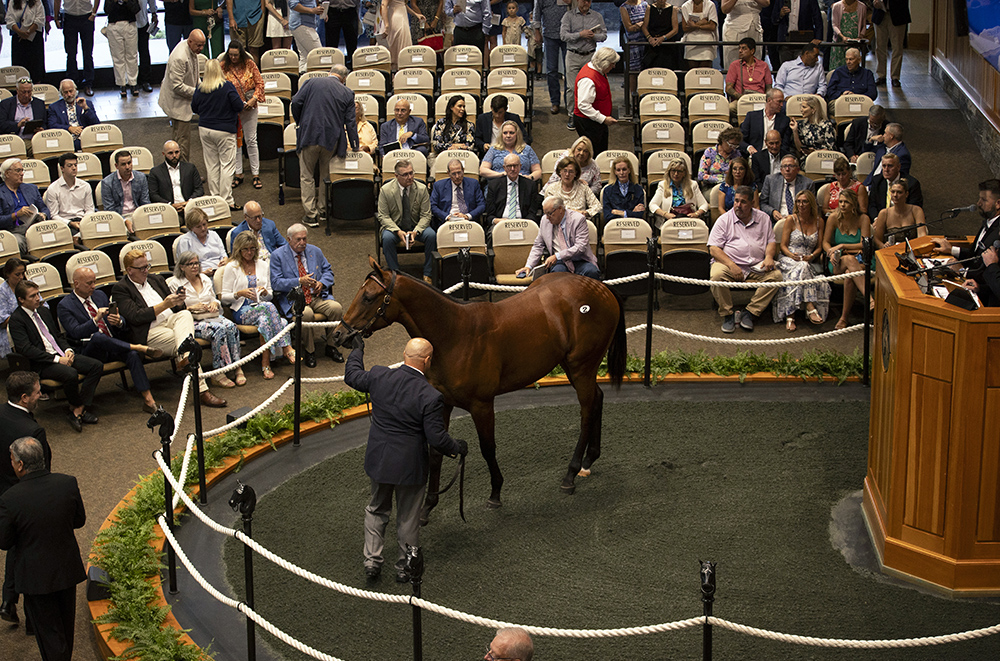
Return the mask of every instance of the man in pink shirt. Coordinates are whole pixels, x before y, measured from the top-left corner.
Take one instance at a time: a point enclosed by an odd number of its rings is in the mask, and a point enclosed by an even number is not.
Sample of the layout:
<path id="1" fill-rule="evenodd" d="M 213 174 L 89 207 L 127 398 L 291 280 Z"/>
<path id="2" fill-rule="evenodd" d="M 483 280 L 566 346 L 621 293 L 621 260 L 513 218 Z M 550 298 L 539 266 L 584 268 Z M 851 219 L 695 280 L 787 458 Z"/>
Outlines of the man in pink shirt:
<path id="1" fill-rule="evenodd" d="M 726 76 L 726 94 L 731 99 L 730 108 L 731 115 L 736 115 L 739 98 L 744 94 L 751 93 L 766 93 L 773 83 L 771 71 L 765 61 L 755 58 L 756 41 L 751 37 L 747 37 L 740 40 L 738 48 L 739 58 L 731 63 Z"/>
<path id="2" fill-rule="evenodd" d="M 754 192 L 749 186 L 738 186 L 734 193 L 733 209 L 718 218 L 712 228 L 708 241 L 709 250 L 713 260 L 710 277 L 711 281 L 736 282 L 770 282 L 782 280 L 781 272 L 775 268 L 775 258 L 778 248 L 770 220 L 764 212 L 753 208 Z M 722 330 L 726 333 L 734 333 L 737 322 L 745 331 L 752 332 L 755 320 L 760 316 L 777 292 L 777 288 L 758 288 L 745 310 L 739 313 L 733 310 L 731 291 L 728 287 L 713 287 L 712 292 L 719 307 L 719 313 L 724 319 Z"/>

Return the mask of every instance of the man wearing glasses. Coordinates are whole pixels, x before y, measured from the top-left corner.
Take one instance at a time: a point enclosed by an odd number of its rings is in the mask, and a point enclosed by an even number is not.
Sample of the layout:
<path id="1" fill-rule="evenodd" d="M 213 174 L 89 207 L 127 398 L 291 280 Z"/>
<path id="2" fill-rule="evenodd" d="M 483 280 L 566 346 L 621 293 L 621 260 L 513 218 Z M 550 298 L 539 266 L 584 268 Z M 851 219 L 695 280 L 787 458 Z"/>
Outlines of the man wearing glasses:
<path id="1" fill-rule="evenodd" d="M 504 176 L 490 179 L 487 188 L 484 221 L 488 245 L 491 245 L 493 226 L 503 219 L 529 219 L 536 222 L 540 219 L 542 199 L 533 180 L 520 174 L 521 164 L 520 157 L 514 152 L 504 158 Z"/>
<path id="2" fill-rule="evenodd" d="M 128 251 L 123 259 L 126 275 L 112 289 L 113 304 L 117 304 L 120 316 L 124 319 L 131 334 L 130 342 L 160 350 L 168 356 L 178 356 L 178 346 L 186 339 L 194 334 L 194 324 L 192 315 L 185 307 L 185 295 L 181 293 L 171 294 L 163 276 L 149 273 L 150 266 L 145 252 L 136 249 Z M 204 378 L 199 378 L 199 386 L 201 405 L 222 408 L 227 406 L 227 402 L 211 393 Z M 182 357 L 177 362 L 177 369 L 183 369 L 187 364 L 187 357 Z"/>
<path id="3" fill-rule="evenodd" d="M 533 654 L 533 643 L 531 637 L 524 629 L 517 627 L 500 628 L 490 644 L 484 657 L 484 661 L 531 661 Z"/>
<path id="4" fill-rule="evenodd" d="M 780 173 L 766 177 L 761 188 L 760 201 L 760 209 L 771 218 L 772 222 L 776 222 L 795 212 L 794 201 L 796 195 L 803 190 L 814 192 L 814 182 L 806 176 L 801 174 L 798 159 L 790 154 L 781 158 Z"/>
<path id="5" fill-rule="evenodd" d="M 25 145 L 28 155 L 32 154 L 30 142 L 33 133 L 48 128 L 46 124 L 47 116 L 44 101 L 33 97 L 33 85 L 30 78 L 24 77 L 17 80 L 16 95 L 0 101 L 0 134 L 15 134 L 25 139 Z M 43 123 L 32 131 L 25 133 L 25 126 L 30 121 L 37 121 Z"/>
<path id="6" fill-rule="evenodd" d="M 4 161 L 0 167 L 0 176 L 3 180 L 0 190 L 0 230 L 6 230 L 14 234 L 22 254 L 27 254 L 27 245 L 25 234 L 29 226 L 35 222 L 45 220 L 51 215 L 36 185 L 23 183 L 24 169 L 21 159 L 11 158 Z"/>
<path id="7" fill-rule="evenodd" d="M 436 233 L 430 226 L 432 218 L 430 200 L 427 188 L 424 184 L 415 180 L 415 172 L 411 161 L 402 158 L 394 165 L 395 179 L 382 187 L 378 202 L 377 218 L 381 226 L 382 246 L 388 268 L 392 270 L 399 270 L 397 251 L 399 244 L 408 248 L 418 242 L 423 242 L 425 255 L 423 278 L 425 282 L 431 283 L 433 253 L 436 249 Z"/>

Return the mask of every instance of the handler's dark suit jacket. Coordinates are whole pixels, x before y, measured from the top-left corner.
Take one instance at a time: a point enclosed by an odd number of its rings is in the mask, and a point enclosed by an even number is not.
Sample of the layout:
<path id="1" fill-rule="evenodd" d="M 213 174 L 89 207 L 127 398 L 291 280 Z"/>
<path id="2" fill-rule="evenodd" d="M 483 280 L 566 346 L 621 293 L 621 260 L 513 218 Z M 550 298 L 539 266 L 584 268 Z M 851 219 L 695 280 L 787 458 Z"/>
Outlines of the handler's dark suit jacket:
<path id="1" fill-rule="evenodd" d="M 127 275 L 112 288 L 112 298 L 119 306 L 119 314 L 124 320 L 131 332 L 131 342 L 137 344 L 146 344 L 150 325 L 157 316 L 152 308 L 146 302 Z M 162 298 L 168 297 L 171 293 L 163 277 L 156 274 L 148 274 L 147 281 Z M 173 308 L 174 313 L 185 309 L 184 305 Z"/>
<path id="2" fill-rule="evenodd" d="M 36 438 L 42 445 L 45 456 L 46 466 L 51 469 L 51 450 L 46 437 L 46 432 L 37 422 L 32 414 L 14 406 L 5 401 L 0 407 L 0 457 L 8 460 L 0 462 L 0 495 L 19 482 L 9 459 L 9 446 L 17 439 L 28 436 Z"/>
<path id="3" fill-rule="evenodd" d="M 18 594 L 38 595 L 49 594 L 70 588 L 85 580 L 86 576 L 74 530 L 83 526 L 87 520 L 76 477 L 40 470 L 27 474 L 0 497 L 0 549 L 9 550 L 16 546 L 18 551 L 14 567 L 14 589 Z M 39 629 L 39 635 L 44 634 L 44 629 Z"/>
<path id="4" fill-rule="evenodd" d="M 179 163 L 180 173 L 180 183 L 183 200 L 174 200 L 173 189 L 166 163 L 161 163 L 153 167 L 147 176 L 150 202 L 155 203 L 161 203 L 172 204 L 176 202 L 186 202 L 195 197 L 200 197 L 204 195 L 203 183 L 199 172 L 193 164 L 183 161 Z"/>
<path id="5" fill-rule="evenodd" d="M 354 349 L 348 358 L 345 368 L 345 383 L 356 390 L 370 393 L 372 401 L 371 425 L 364 463 L 366 474 L 377 483 L 399 485 L 414 485 L 426 483 L 428 475 L 428 444 L 446 455 L 453 456 L 460 450 L 457 442 L 449 436 L 444 425 L 442 396 L 419 371 L 405 365 L 395 369 L 377 365 L 367 372 L 364 368 L 363 350 Z"/>

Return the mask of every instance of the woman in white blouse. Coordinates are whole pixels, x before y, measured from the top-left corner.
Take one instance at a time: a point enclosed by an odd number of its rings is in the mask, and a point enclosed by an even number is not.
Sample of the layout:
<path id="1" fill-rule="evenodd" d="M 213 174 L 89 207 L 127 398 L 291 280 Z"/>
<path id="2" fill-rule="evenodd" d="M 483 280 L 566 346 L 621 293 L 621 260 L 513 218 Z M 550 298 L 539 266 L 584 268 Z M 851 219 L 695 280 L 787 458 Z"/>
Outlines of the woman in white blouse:
<path id="1" fill-rule="evenodd" d="M 234 321 L 239 325 L 255 325 L 261 336 L 262 345 L 267 342 L 283 329 L 286 324 L 271 301 L 273 294 L 270 284 L 268 262 L 259 259 L 259 246 L 253 232 L 246 231 L 241 233 L 234 239 L 232 256 L 224 268 L 221 300 L 231 309 Z M 270 366 L 272 352 L 276 358 L 279 347 L 285 357 L 293 364 L 297 357 L 290 346 L 288 333 L 272 347 L 271 352 L 264 352 L 261 356 L 264 379 L 274 379 L 274 374 Z"/>
<path id="2" fill-rule="evenodd" d="M 542 197 L 556 196 L 563 200 L 565 208 L 578 211 L 589 218 L 595 218 L 602 209 L 601 204 L 588 185 L 580 179 L 581 168 L 577 160 L 570 156 L 566 156 L 557 163 L 555 171 L 558 178 L 550 181 L 542 190 Z"/>
<path id="3" fill-rule="evenodd" d="M 701 192 L 698 185 L 691 180 L 687 164 L 683 159 L 677 158 L 669 162 L 665 178 L 661 181 L 649 206 L 656 227 L 660 228 L 666 220 L 681 216 L 706 220 L 709 216 L 710 205 Z"/>
<path id="4" fill-rule="evenodd" d="M 208 217 L 204 211 L 194 207 L 190 212 L 185 214 L 185 225 L 189 230 L 175 241 L 174 248 L 175 258 L 184 252 L 191 251 L 197 255 L 204 268 L 203 272 L 210 276 L 226 261 L 227 255 L 224 244 L 216 232 L 208 228 Z"/>
<path id="5" fill-rule="evenodd" d="M 240 360 L 240 337 L 236 324 L 221 315 L 221 306 L 217 299 L 212 280 L 201 271 L 201 265 L 198 255 L 190 250 L 180 254 L 172 277 L 166 282 L 172 293 L 176 293 L 183 287 L 187 310 L 192 313 L 194 320 L 195 336 L 211 341 L 213 369 L 219 369 Z M 245 385 L 246 378 L 241 368 L 235 370 L 235 382 L 224 374 L 212 378 L 213 382 L 221 387 L 228 388 Z"/>

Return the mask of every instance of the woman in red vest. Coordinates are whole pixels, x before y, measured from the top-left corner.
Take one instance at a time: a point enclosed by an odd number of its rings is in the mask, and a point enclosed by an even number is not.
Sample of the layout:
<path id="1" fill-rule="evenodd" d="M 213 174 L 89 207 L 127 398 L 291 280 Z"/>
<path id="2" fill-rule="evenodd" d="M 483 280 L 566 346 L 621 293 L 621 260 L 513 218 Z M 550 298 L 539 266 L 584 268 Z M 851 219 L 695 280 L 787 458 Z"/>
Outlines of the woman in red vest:
<path id="1" fill-rule="evenodd" d="M 574 111 L 575 128 L 580 136 L 589 138 L 594 146 L 594 157 L 608 149 L 609 125 L 618 122 L 612 116 L 612 104 L 610 87 L 607 76 L 619 60 L 619 56 L 613 48 L 603 47 L 597 49 L 589 62 L 583 66 L 576 79 L 576 105 Z"/>

